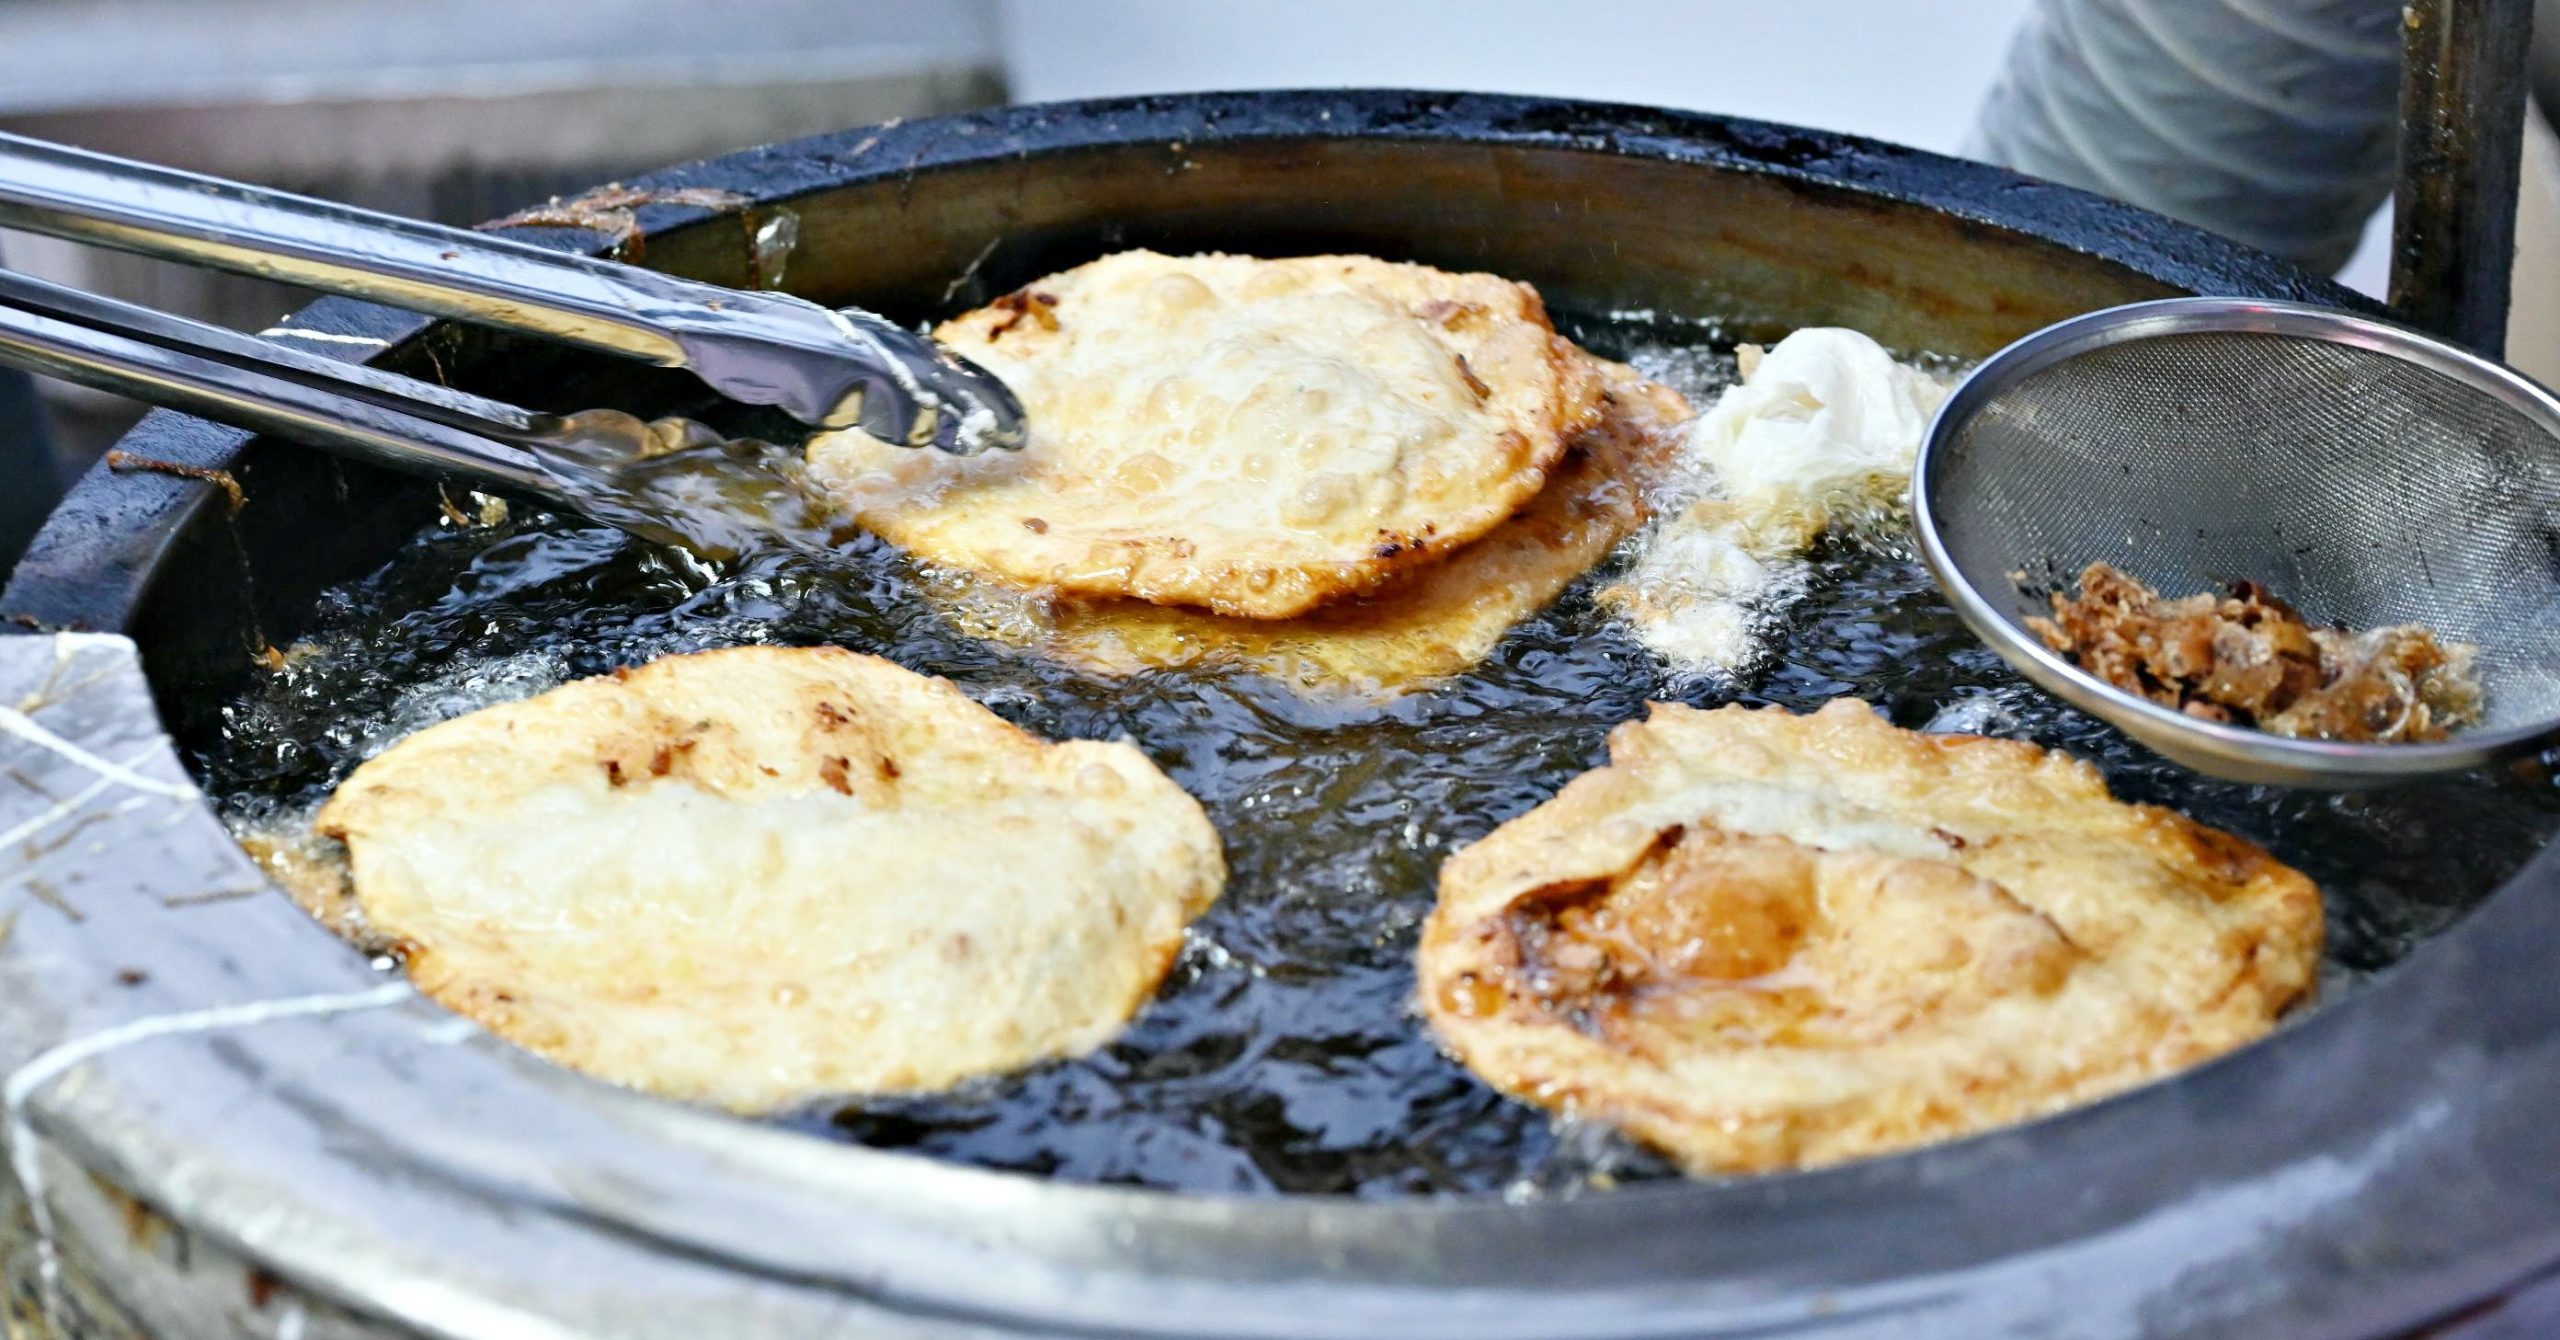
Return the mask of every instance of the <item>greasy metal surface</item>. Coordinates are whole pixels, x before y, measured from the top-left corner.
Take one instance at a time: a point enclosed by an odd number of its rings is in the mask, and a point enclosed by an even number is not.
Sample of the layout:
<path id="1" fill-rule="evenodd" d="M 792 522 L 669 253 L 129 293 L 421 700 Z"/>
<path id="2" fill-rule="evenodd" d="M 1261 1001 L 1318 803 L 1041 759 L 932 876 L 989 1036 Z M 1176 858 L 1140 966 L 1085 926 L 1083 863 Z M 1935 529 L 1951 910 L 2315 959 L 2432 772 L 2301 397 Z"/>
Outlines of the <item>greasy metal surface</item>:
<path id="1" fill-rule="evenodd" d="M 56 1167 L 80 1166 L 386 1332 L 685 1335 L 721 1333 L 1312 1335 L 2366 1336 L 2430 1318 L 2560 1260 L 2560 1167 L 2546 1115 L 2560 1099 L 2560 996 L 2536 990 L 2542 949 L 2560 936 L 2560 869 L 2547 857 L 2368 991 L 2186 1078 L 2011 1132 L 1825 1172 L 1526 1204 L 1226 1200 L 1056 1185 L 835 1145 L 644 1100 L 565 1076 L 405 1002 L 113 1048 L 31 1090 L 26 1108 Z M 791 197 L 810 229 L 792 281 L 820 300 L 865 299 L 908 319 L 969 302 L 1108 246 L 1356 247 L 1514 272 L 1578 307 L 1743 313 L 1747 336 L 1812 321 L 1863 325 L 1902 345 L 1980 354 L 2059 315 L 2184 289 L 2343 301 L 2336 290 L 2182 227 L 1993 170 L 1803 132 L 1671 113 L 1452 95 L 1312 94 L 1171 99 L 999 112 L 834 136 L 665 173 L 651 181 Z M 63 509 L 1 603 L 12 617 L 135 631 L 165 712 L 199 713 L 242 673 L 253 641 L 291 636 L 317 589 L 375 565 L 428 502 L 409 486 L 159 414 L 125 444 L 143 455 L 235 470 L 253 501 L 227 526 L 206 485 L 153 474 L 93 476 Z M 5 1013 L 7 1063 L 118 1020 L 217 1003 L 369 991 L 371 973 L 275 896 L 225 900 L 164 920 L 159 885 L 86 903 L 78 923 L 27 898 L 0 969 L 14 998 L 71 1004 Z M 543 392 L 644 402 L 670 388 L 549 350 L 442 330 L 388 360 L 541 408 Z M 721 283 L 744 275 L 745 245 L 731 222 L 653 235 L 650 259 Z M 321 303 L 296 323 L 355 339 L 406 339 L 423 323 L 346 303 Z M 122 1004 L 117 968 L 136 965 L 171 995 Z M 105 862 L 126 891 L 191 866 Z M 230 852 L 201 813 L 163 838 Z M 125 677 L 119 744 L 138 745 L 139 687 Z"/>
<path id="2" fill-rule="evenodd" d="M 2506 335 L 2534 0 L 2411 0 L 2405 6 L 2399 180 L 2395 195 L 2391 303 L 2406 321 L 2496 358 L 2503 354 Z"/>

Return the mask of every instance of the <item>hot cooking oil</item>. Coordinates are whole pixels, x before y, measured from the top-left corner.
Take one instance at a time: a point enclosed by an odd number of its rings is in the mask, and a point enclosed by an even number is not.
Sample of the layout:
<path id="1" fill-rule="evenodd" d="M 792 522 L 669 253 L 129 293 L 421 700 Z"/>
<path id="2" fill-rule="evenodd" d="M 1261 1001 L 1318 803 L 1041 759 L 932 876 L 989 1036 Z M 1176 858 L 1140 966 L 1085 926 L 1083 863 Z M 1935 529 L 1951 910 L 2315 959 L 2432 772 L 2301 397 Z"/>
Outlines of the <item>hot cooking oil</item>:
<path id="1" fill-rule="evenodd" d="M 1591 603 L 1598 573 L 1518 628 L 1477 671 L 1395 700 L 1321 699 L 1245 673 L 1185 669 L 1097 681 L 955 631 L 920 597 L 916 575 L 894 550 L 865 540 L 834 561 L 791 552 L 717 563 L 580 520 L 519 507 L 494 526 L 422 515 L 420 531 L 379 571 L 326 595 L 298 637 L 310 646 L 226 708 L 217 733 L 187 742 L 208 786 L 243 826 L 295 821 L 363 759 L 405 733 L 476 707 L 674 652 L 749 643 L 846 645 L 953 679 L 996 712 L 1049 737 L 1131 738 L 1206 806 L 1225 840 L 1231 880 L 1152 1006 L 1101 1051 L 937 1096 L 828 1105 L 784 1119 L 816 1135 L 1059 1178 L 1230 1193 L 1566 1195 L 1669 1172 L 1663 1164 L 1601 1130 L 1555 1128 L 1542 1113 L 1501 1098 L 1437 1051 L 1411 1007 L 1413 949 L 1440 860 L 1603 760 L 1605 733 L 1656 699 L 1813 707 L 1840 694 L 1864 696 L 1898 724 L 2029 738 L 2097 762 L 2121 798 L 2165 804 L 2259 842 L 2322 883 L 2330 917 L 2328 999 L 2395 960 L 2496 886 L 2560 826 L 2560 797 L 2546 781 L 2507 772 L 2354 796 L 2216 783 L 2165 762 L 2026 684 L 1969 634 L 1909 557 L 1842 541 L 1815 552 L 1807 594 L 1783 613 L 1775 661 L 1742 684 L 1671 675 Z M 1633 322 L 1580 322 L 1577 338 L 1673 383 L 1703 405 L 1732 365 L 1719 341 Z"/>

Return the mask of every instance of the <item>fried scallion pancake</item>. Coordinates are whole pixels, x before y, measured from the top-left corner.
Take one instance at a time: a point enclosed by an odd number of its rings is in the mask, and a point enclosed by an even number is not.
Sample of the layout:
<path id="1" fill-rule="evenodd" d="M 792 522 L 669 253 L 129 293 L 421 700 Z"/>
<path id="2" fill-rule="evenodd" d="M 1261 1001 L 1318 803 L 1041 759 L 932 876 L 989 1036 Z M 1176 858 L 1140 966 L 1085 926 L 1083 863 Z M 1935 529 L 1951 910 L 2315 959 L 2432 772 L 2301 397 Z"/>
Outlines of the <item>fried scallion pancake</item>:
<path id="1" fill-rule="evenodd" d="M 398 945 L 420 990 L 505 1037 L 573 1069 L 664 1095 L 760 1112 L 819 1095 L 920 1091 L 1099 1046 L 1150 998 L 1177 953 L 1187 924 L 1214 901 L 1225 877 L 1220 845 L 1201 807 L 1128 743 L 1045 742 L 1001 720 L 948 683 L 840 649 L 745 648 L 676 656 L 451 720 L 415 734 L 357 769 L 315 817 L 318 831 L 346 842 L 355 896 L 368 929 Z"/>
<path id="2" fill-rule="evenodd" d="M 1846 699 L 1814 713 L 1661 705 L 1611 734 L 1611 761 L 1449 859 L 1419 953 L 1422 1006 L 1440 1039 L 1474 1071 L 1516 1098 L 1623 1127 L 1701 1175 L 1820 1165 L 1932 1142 L 2050 1113 L 2193 1065 L 2258 1037 L 2312 988 L 2322 943 L 2322 905 L 2312 882 L 2247 842 L 2162 809 L 2116 802 L 2090 765 L 2020 742 L 1906 732 Z"/>
<path id="3" fill-rule="evenodd" d="M 1569 442 L 1597 413 L 1598 389 L 1577 349 L 1555 332 L 1534 289 L 1508 280 L 1347 255 L 1271 260 L 1219 255 L 1176 258 L 1135 250 L 1051 276 L 939 327 L 935 338 L 1001 376 L 1025 402 L 1031 435 L 1023 450 L 963 458 L 887 445 L 853 431 L 820 436 L 807 449 L 812 476 L 853 520 L 933 564 L 1060 592 L 1207 608 L 1233 617 L 1289 618 L 1341 597 L 1365 593 L 1492 530 L 1538 493 Z"/>
<path id="4" fill-rule="evenodd" d="M 1144 669 L 1211 664 L 1243 666 L 1316 692 L 1398 693 L 1465 671 L 1481 662 L 1514 624 L 1542 609 L 1643 523 L 1647 483 L 1690 415 L 1685 399 L 1622 365 L 1592 360 L 1605 385 L 1601 418 L 1573 442 L 1538 498 L 1487 536 L 1371 595 L 1335 603 L 1291 620 L 1248 620 L 1130 600 L 1056 600 L 974 584 L 948 606 L 968 631 L 1022 645 L 1091 673 L 1115 677 Z"/>

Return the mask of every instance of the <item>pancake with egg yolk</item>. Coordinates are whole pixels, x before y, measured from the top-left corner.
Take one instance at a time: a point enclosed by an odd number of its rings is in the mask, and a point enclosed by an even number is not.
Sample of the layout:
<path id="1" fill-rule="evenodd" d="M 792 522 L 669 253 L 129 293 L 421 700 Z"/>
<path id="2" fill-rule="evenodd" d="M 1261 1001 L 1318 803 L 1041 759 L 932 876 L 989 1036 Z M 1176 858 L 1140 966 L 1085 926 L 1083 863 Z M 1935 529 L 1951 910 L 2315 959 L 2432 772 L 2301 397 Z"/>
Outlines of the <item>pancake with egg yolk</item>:
<path id="1" fill-rule="evenodd" d="M 1475 1072 L 1514 1097 L 1623 1128 L 1702 1175 L 1838 1163 L 2032 1118 L 2189 1067 L 2258 1037 L 2312 988 L 2322 945 L 2322 907 L 2312 882 L 2246 842 L 2162 809 L 2116 802 L 2090 765 L 2019 742 L 1901 731 L 1853 700 L 1814 713 L 1661 705 L 1611 734 L 1610 762 L 1448 860 L 1419 954 L 1421 1005 L 1442 1042 Z"/>
<path id="2" fill-rule="evenodd" d="M 1489 532 L 1537 495 L 1570 441 L 1596 418 L 1599 389 L 1579 351 L 1555 332 L 1534 289 L 1509 280 L 1347 255 L 1270 260 L 1224 255 L 1173 257 L 1133 250 L 1054 275 L 937 328 L 936 339 L 1005 379 L 1026 405 L 1030 438 L 1021 450 L 962 457 L 883 444 L 854 430 L 821 435 L 807 448 L 811 476 L 852 520 L 931 563 L 1023 587 L 1209 609 L 1233 617 L 1281 619 L 1372 590 Z"/>

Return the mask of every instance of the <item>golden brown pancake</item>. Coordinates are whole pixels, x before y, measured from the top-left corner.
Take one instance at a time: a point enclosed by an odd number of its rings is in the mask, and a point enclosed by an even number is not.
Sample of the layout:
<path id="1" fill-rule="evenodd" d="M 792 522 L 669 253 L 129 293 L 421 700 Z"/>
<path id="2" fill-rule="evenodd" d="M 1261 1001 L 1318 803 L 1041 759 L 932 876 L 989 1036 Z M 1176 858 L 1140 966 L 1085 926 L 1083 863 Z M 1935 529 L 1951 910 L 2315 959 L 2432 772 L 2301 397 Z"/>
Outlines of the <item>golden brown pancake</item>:
<path id="1" fill-rule="evenodd" d="M 1439 1037 L 1468 1067 L 1514 1097 L 1625 1128 L 1701 1175 L 1819 1165 L 1919 1145 L 2038 1116 L 2196 1064 L 2256 1038 L 2312 987 L 2322 944 L 2322 906 L 2312 882 L 2246 842 L 2162 809 L 2114 801 L 2093 767 L 2022 742 L 1904 732 L 1847 699 L 1815 713 L 1661 705 L 1611 734 L 1609 763 L 1449 859 L 1420 950 L 1421 1003 Z"/>
<path id="2" fill-rule="evenodd" d="M 1568 443 L 1595 415 L 1597 392 L 1577 351 L 1554 331 L 1534 289 L 1509 280 L 1347 255 L 1271 260 L 1219 255 L 1174 258 L 1136 250 L 1065 271 L 940 326 L 935 338 L 1001 376 L 1024 400 L 1031 435 L 1023 450 L 963 458 L 887 445 L 855 432 L 823 435 L 808 448 L 812 475 L 855 521 L 933 564 L 1046 590 L 1206 608 L 1235 617 L 1285 618 L 1377 587 L 1492 530 L 1537 494 Z"/>
<path id="3" fill-rule="evenodd" d="M 357 904 L 371 932 L 399 944 L 419 989 L 503 1036 L 578 1071 L 674 1097 L 762 1111 L 814 1096 L 925 1090 L 1098 1046 L 1151 996 L 1178 951 L 1186 924 L 1213 902 L 1225 877 L 1218 839 L 1200 807 L 1128 743 L 1045 742 L 999 719 L 948 683 L 840 649 L 745 648 L 677 656 L 460 717 L 412 735 L 355 771 L 316 817 L 318 830 L 347 843 Z"/>
<path id="4" fill-rule="evenodd" d="M 1576 439 L 1536 500 L 1487 536 L 1369 596 L 1343 600 L 1290 620 L 1249 620 L 1128 600 L 1054 600 L 977 585 L 950 603 L 955 617 L 971 632 L 1028 647 L 1092 673 L 1118 677 L 1141 669 L 1230 664 L 1269 674 L 1311 692 L 1346 690 L 1392 695 L 1478 665 L 1516 622 L 1542 609 L 1643 523 L 1647 481 L 1690 414 L 1683 398 L 1622 365 L 1592 360 L 1606 388 L 1601 420 Z"/>

